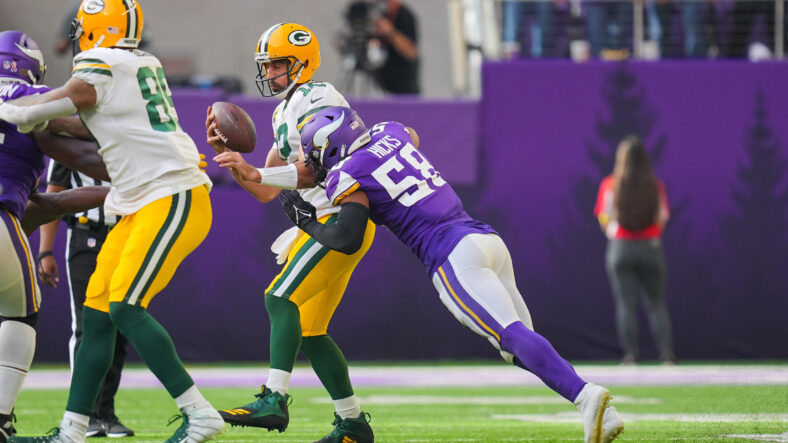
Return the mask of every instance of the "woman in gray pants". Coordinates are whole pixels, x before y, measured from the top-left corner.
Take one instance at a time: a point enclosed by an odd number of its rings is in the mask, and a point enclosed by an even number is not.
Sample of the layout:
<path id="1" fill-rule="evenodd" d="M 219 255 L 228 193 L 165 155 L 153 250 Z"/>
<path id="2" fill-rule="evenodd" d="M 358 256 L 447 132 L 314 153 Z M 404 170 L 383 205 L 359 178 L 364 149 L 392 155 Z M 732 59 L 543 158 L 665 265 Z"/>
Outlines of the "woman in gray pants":
<path id="1" fill-rule="evenodd" d="M 654 176 L 647 153 L 641 140 L 635 136 L 629 136 L 620 143 L 616 156 L 616 162 L 613 173 L 601 181 L 595 211 L 601 227 L 609 239 L 606 255 L 606 266 L 616 307 L 616 321 L 619 340 L 624 353 L 622 364 L 634 364 L 638 357 L 637 334 L 637 296 L 642 288 L 645 295 L 645 304 L 652 333 L 657 345 L 660 361 L 664 364 L 675 364 L 669 314 L 665 303 L 666 271 L 664 255 L 661 244 L 662 230 L 669 217 L 667 198 L 663 183 Z"/>

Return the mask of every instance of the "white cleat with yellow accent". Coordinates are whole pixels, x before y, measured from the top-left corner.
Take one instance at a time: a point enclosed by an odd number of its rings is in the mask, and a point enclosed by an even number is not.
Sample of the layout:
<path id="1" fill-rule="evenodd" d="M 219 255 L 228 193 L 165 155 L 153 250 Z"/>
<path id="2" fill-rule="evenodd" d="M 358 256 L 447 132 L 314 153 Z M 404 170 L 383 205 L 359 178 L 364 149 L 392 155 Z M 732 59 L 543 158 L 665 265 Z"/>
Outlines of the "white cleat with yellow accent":
<path id="1" fill-rule="evenodd" d="M 610 390 L 593 383 L 587 383 L 576 398 L 574 403 L 580 412 L 584 427 L 585 443 L 602 443 L 603 416 L 611 398 Z"/>

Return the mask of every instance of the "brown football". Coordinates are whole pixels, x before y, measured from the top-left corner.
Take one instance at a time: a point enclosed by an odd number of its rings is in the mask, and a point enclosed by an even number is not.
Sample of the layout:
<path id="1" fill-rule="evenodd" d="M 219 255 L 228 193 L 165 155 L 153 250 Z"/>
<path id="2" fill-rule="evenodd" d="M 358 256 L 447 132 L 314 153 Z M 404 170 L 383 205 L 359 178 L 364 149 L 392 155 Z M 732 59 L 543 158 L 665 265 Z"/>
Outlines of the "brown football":
<path id="1" fill-rule="evenodd" d="M 216 129 L 216 133 L 230 150 L 243 153 L 248 153 L 254 150 L 256 142 L 256 130 L 253 121 L 246 111 L 239 106 L 232 103 L 220 101 L 213 103 L 211 112 L 215 117 Z"/>

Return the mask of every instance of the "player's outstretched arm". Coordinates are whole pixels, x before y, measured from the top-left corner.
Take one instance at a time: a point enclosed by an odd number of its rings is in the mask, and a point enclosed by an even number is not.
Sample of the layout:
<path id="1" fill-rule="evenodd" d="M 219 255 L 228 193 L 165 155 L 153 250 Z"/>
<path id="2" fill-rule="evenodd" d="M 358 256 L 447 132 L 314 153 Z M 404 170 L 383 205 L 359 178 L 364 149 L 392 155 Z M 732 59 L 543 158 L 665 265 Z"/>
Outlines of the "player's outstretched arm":
<path id="1" fill-rule="evenodd" d="M 57 135 L 47 132 L 40 131 L 33 133 L 33 138 L 40 151 L 46 155 L 69 168 L 80 171 L 93 178 L 107 181 L 111 180 L 101 157 L 98 153 L 98 148 L 95 143 Z"/>
<path id="2" fill-rule="evenodd" d="M 282 189 L 301 189 L 315 187 L 315 170 L 306 165 L 304 161 L 288 164 L 280 159 L 276 150 L 272 149 L 268 155 L 265 168 L 256 168 L 246 162 L 241 154 L 228 150 L 217 155 L 213 159 L 220 167 L 229 169 L 237 183 L 261 202 L 266 203 L 277 197 Z"/>
<path id="3" fill-rule="evenodd" d="M 95 104 L 97 99 L 96 91 L 94 86 L 82 80 L 76 78 L 72 78 L 63 86 L 40 95 L 31 96 L 23 101 L 13 101 L 0 104 L 0 119 L 16 125 L 19 132 L 26 133 L 44 129 L 50 120 L 70 116 L 80 111 L 92 108 Z"/>
<path id="4" fill-rule="evenodd" d="M 367 195 L 362 191 L 357 191 L 343 199 L 336 223 L 328 225 L 318 222 L 315 208 L 310 203 L 303 200 L 297 191 L 283 191 L 279 197 L 281 203 L 288 217 L 291 221 L 317 241 L 328 248 L 350 255 L 359 250 L 362 246 L 369 213 Z"/>
<path id="5" fill-rule="evenodd" d="M 23 229 L 28 236 L 43 224 L 48 223 L 66 214 L 82 212 L 103 205 L 110 188 L 101 186 L 88 186 L 55 193 L 36 193 L 31 196 L 27 204 L 24 217 L 21 221 Z"/>

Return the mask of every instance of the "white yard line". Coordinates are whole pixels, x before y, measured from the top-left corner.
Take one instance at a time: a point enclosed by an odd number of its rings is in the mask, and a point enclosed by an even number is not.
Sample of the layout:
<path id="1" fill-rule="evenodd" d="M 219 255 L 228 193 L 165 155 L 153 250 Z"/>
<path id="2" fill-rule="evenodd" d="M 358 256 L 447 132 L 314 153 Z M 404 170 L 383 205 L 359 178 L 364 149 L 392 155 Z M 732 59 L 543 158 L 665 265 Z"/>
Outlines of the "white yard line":
<path id="1" fill-rule="evenodd" d="M 584 379 L 608 386 L 635 385 L 765 385 L 788 386 L 788 364 L 782 365 L 742 365 L 736 366 L 720 365 L 633 366 L 576 365 L 576 370 Z M 453 386 L 542 386 L 541 380 L 526 371 L 503 364 L 497 365 L 442 366 L 350 366 L 351 378 L 355 386 L 428 386 L 432 387 Z M 252 387 L 262 385 L 267 374 L 267 367 L 253 368 L 247 367 L 188 368 L 198 387 Z M 68 387 L 70 376 L 68 369 L 57 370 L 32 368 L 25 381 L 24 389 L 64 389 Z M 162 386 L 147 368 L 126 368 L 122 375 L 121 388 L 154 388 Z M 296 367 L 291 380 L 291 386 L 321 386 L 311 367 Z"/>

